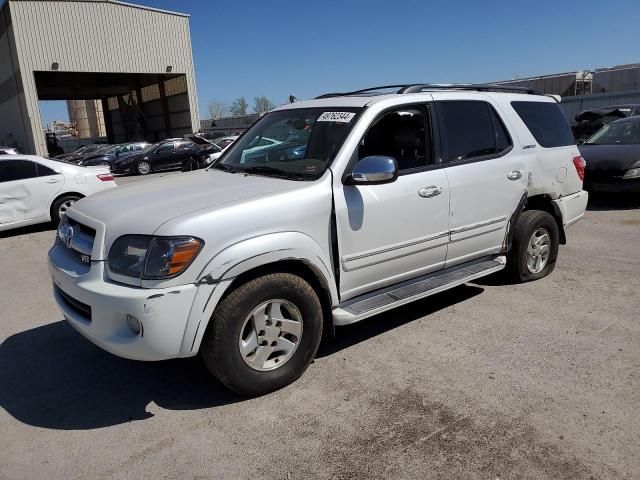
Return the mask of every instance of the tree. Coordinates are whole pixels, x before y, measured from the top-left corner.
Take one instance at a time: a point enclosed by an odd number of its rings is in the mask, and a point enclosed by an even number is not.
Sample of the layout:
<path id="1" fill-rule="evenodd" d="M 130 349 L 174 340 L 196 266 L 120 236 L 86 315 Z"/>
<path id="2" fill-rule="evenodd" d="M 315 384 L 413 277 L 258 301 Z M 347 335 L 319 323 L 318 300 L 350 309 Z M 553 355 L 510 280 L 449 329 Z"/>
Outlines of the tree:
<path id="1" fill-rule="evenodd" d="M 210 119 L 217 119 L 225 117 L 229 115 L 229 107 L 226 103 L 216 100 L 212 100 L 208 105 L 209 115 Z"/>
<path id="2" fill-rule="evenodd" d="M 268 98 L 264 96 L 254 97 L 254 105 L 253 109 L 255 113 L 263 114 L 275 108 L 275 106 Z"/>
<path id="3" fill-rule="evenodd" d="M 231 105 L 230 110 L 231 115 L 235 117 L 248 115 L 247 114 L 248 105 L 244 97 L 241 97 L 233 101 Z"/>

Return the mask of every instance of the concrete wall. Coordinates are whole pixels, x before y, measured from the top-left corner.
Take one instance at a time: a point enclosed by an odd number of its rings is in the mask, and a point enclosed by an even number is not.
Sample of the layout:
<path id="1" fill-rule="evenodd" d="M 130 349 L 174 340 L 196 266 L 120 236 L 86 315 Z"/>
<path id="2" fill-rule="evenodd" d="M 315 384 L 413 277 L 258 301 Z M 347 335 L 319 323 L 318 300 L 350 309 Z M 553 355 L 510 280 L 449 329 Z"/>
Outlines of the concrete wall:
<path id="1" fill-rule="evenodd" d="M 186 75 L 188 91 L 189 122 L 194 131 L 199 125 L 196 92 L 188 16 L 112 1 L 99 0 L 84 1 L 8 0 L 5 5 L 11 12 L 13 34 L 17 51 L 13 66 L 19 66 L 21 83 L 24 91 L 24 109 L 22 115 L 28 125 L 29 132 L 25 132 L 25 151 L 46 154 L 46 146 L 42 129 L 34 71 L 50 71 L 54 63 L 58 63 L 58 72 L 100 72 L 164 74 L 169 65 L 173 72 Z M 4 107 L 5 111 L 15 113 L 16 107 Z"/>
<path id="2" fill-rule="evenodd" d="M 22 114 L 26 111 L 26 100 L 23 92 L 20 71 L 18 63 L 12 24 L 8 6 L 0 9 L 0 145 L 8 144 L 12 146 L 16 145 L 23 151 L 33 142 L 27 116 Z"/>

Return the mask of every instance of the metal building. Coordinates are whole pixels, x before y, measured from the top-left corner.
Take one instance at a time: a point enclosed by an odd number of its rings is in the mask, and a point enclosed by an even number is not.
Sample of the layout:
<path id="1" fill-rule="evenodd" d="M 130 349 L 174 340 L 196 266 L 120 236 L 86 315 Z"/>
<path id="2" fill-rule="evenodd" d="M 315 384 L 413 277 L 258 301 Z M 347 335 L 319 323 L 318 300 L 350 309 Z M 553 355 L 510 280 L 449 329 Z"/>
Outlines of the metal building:
<path id="1" fill-rule="evenodd" d="M 196 131 L 199 125 L 188 15 L 145 7 L 111 0 L 6 0 L 0 10 L 0 144 L 9 139 L 18 144 L 23 152 L 44 155 L 47 151 L 39 109 L 38 100 L 101 100 L 106 132 L 110 142 L 120 142 L 141 139 L 152 141 Z"/>

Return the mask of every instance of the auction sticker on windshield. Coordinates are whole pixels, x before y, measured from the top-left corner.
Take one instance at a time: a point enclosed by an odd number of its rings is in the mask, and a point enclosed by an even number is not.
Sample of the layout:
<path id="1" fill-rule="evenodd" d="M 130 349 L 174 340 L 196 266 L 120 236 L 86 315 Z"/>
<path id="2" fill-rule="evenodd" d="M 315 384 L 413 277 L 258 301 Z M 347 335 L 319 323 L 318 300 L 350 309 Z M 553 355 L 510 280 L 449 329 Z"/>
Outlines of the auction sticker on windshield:
<path id="1" fill-rule="evenodd" d="M 317 119 L 318 122 L 333 122 L 348 123 L 352 120 L 356 113 L 350 112 L 323 112 Z"/>

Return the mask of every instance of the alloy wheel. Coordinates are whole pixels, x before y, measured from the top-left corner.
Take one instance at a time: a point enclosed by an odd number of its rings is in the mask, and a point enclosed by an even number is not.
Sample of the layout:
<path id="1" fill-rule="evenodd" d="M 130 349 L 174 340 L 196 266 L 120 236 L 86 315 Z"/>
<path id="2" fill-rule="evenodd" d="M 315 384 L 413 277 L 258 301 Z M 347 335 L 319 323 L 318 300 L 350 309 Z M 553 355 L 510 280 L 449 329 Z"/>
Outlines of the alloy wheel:
<path id="1" fill-rule="evenodd" d="M 239 340 L 239 351 L 246 364 L 254 370 L 263 371 L 273 370 L 282 366 L 291 358 L 299 346 L 303 329 L 302 317 L 297 307 L 287 300 L 281 299 L 274 299 L 265 302 L 253 309 L 243 323 Z"/>
<path id="2" fill-rule="evenodd" d="M 549 232 L 546 228 L 539 228 L 535 230 L 528 243 L 526 256 L 527 266 L 530 273 L 535 274 L 541 272 L 547 264 L 551 249 L 551 240 Z"/>

